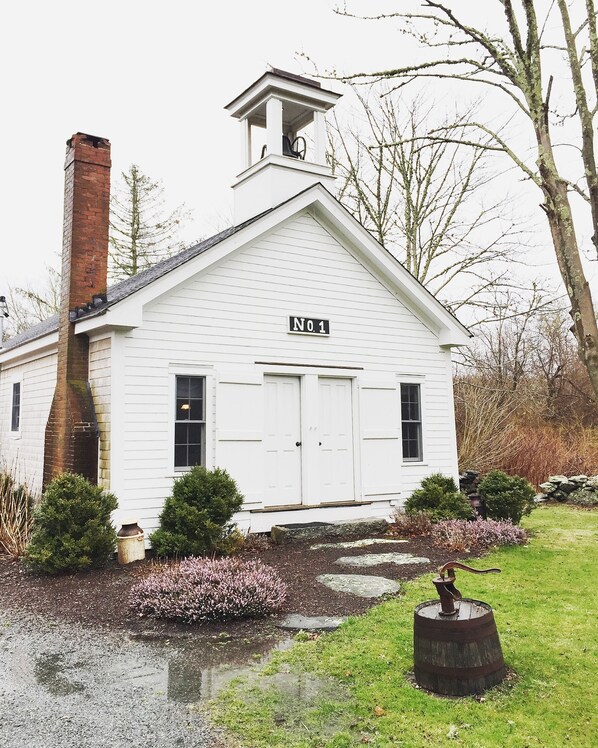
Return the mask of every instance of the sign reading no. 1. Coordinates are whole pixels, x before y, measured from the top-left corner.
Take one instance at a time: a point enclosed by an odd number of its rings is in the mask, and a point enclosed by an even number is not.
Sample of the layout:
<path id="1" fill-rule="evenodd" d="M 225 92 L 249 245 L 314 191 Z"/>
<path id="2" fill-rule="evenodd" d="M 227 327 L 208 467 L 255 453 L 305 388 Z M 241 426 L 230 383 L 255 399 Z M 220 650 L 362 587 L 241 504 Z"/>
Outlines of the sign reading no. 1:
<path id="1" fill-rule="evenodd" d="M 330 335 L 330 325 L 329 320 L 310 318 L 295 316 L 289 316 L 289 332 L 299 334 L 324 335 Z"/>

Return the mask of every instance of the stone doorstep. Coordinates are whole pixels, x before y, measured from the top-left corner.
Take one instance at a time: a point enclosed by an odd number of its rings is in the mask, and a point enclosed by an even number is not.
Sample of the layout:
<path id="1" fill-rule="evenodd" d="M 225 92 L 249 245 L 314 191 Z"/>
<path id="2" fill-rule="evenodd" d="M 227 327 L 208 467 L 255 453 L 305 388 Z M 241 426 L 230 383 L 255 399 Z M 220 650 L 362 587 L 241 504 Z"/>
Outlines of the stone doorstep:
<path id="1" fill-rule="evenodd" d="M 309 540 L 328 537 L 353 536 L 362 534 L 383 533 L 388 530 L 388 522 L 383 519 L 361 519 L 336 522 L 323 522 L 297 523 L 273 526 L 271 530 L 271 538 L 277 545 L 298 540 Z"/>

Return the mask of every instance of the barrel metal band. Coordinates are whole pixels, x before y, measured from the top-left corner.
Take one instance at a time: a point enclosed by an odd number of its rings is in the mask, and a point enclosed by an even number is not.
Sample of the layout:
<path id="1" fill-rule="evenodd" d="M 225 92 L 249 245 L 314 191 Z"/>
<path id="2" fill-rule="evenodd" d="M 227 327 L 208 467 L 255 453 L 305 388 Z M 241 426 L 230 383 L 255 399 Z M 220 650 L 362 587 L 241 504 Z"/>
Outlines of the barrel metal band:
<path id="1" fill-rule="evenodd" d="M 480 666 L 464 667 L 460 668 L 456 667 L 448 667 L 438 666 L 428 663 L 416 663 L 414 668 L 416 677 L 419 672 L 449 677 L 460 678 L 471 678 L 487 676 L 505 668 L 504 659 L 500 659 L 488 664 Z"/>

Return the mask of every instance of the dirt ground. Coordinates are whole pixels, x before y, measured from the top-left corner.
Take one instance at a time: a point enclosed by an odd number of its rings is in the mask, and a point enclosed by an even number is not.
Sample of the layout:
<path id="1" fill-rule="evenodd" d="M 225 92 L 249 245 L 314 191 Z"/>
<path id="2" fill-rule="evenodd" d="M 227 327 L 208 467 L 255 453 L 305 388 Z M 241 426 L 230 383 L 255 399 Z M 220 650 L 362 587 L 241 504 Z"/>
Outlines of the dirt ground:
<path id="1" fill-rule="evenodd" d="M 433 546 L 429 538 L 421 537 L 402 542 L 348 549 L 333 547 L 311 550 L 309 545 L 328 541 L 292 542 L 285 545 L 269 545 L 263 549 L 241 552 L 247 556 L 260 558 L 263 562 L 276 569 L 287 584 L 289 592 L 283 613 L 342 616 L 362 613 L 376 603 L 376 599 L 369 599 L 330 590 L 315 579 L 321 573 L 357 573 L 387 577 L 398 580 L 407 580 L 435 569 L 451 558 L 451 554 Z M 0 609 L 22 611 L 70 622 L 113 630 L 123 629 L 150 633 L 191 627 L 136 618 L 131 612 L 128 605 L 131 587 L 149 570 L 150 560 L 123 567 L 112 561 L 105 569 L 60 575 L 53 577 L 28 573 L 17 563 L 0 558 Z M 399 566 L 394 564 L 382 565 L 362 569 L 335 565 L 335 560 L 342 556 L 355 556 L 392 551 L 430 558 L 430 563 Z M 268 621 L 221 624 L 201 624 L 202 633 L 209 634 L 210 627 L 219 632 L 226 630 L 233 634 L 264 625 Z"/>

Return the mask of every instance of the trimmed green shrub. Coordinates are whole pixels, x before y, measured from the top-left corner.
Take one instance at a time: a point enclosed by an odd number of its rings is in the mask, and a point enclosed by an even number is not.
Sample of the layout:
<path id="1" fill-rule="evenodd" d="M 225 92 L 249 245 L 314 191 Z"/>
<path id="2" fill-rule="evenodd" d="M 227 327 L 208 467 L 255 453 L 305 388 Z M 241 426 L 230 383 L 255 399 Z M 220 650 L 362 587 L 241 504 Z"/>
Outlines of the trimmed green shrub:
<path id="1" fill-rule="evenodd" d="M 405 503 L 405 511 L 409 516 L 422 512 L 429 516 L 434 523 L 445 519 L 466 519 L 473 518 L 474 512 L 467 497 L 459 491 L 453 478 L 438 473 L 429 476 L 422 481 L 421 487 L 412 493 Z"/>
<path id="2" fill-rule="evenodd" d="M 92 484 L 80 475 L 66 473 L 59 476 L 49 484 L 34 515 L 33 533 L 23 559 L 26 566 L 32 570 L 53 574 L 66 571 L 75 571 L 87 568 L 98 568 L 105 565 L 114 551 L 116 542 L 116 533 L 109 516 L 117 507 L 118 502 L 115 496 Z"/>
<path id="3" fill-rule="evenodd" d="M 239 491 L 236 483 L 224 469 L 218 468 L 210 470 L 202 466 L 197 466 L 175 481 L 171 497 L 167 498 L 160 519 L 160 526 L 151 536 L 152 545 L 158 556 L 201 556 L 218 552 L 228 553 L 234 543 L 234 526 L 230 522 L 231 516 L 241 508 L 244 497 Z"/>
<path id="4" fill-rule="evenodd" d="M 534 507 L 535 491 L 531 484 L 523 478 L 518 476 L 510 476 L 501 471 L 497 470 L 488 473 L 479 484 L 478 493 L 485 503 L 487 516 L 493 519 L 509 519 L 515 523 L 519 523 L 523 515 L 529 514 Z"/>

